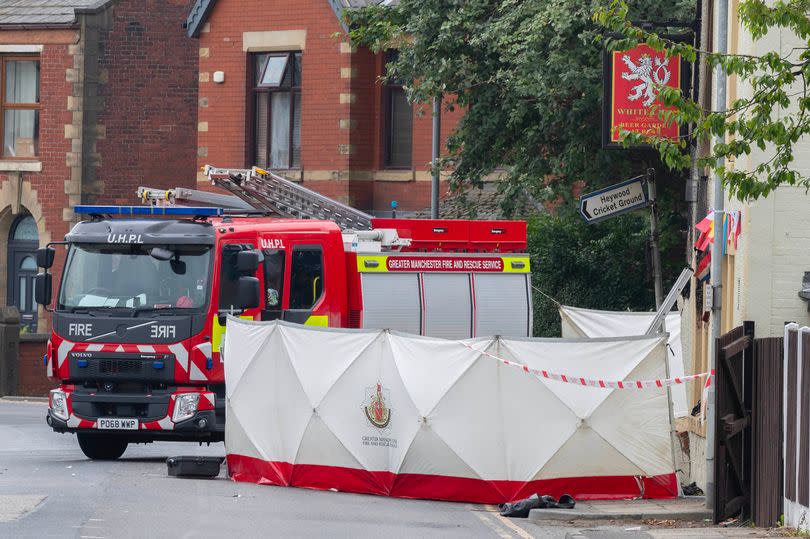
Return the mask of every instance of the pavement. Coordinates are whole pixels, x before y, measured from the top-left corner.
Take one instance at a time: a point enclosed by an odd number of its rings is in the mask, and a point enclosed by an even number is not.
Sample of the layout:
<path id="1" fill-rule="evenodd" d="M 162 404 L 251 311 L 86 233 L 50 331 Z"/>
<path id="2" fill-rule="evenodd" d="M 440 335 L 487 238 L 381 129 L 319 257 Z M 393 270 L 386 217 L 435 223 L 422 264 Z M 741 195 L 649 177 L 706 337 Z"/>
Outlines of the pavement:
<path id="1" fill-rule="evenodd" d="M 708 521 L 712 518 L 712 512 L 705 508 L 705 497 L 699 496 L 665 500 L 622 500 L 600 501 L 579 501 L 573 509 L 535 509 L 530 512 L 529 520 L 540 522 L 551 520 L 565 521 L 578 520 L 668 520 L 701 522 Z"/>
<path id="2" fill-rule="evenodd" d="M 165 458 L 178 455 L 224 455 L 224 444 L 205 446 L 187 443 L 160 443 L 130 446 L 121 460 L 111 462 L 89 461 L 81 454 L 74 436 L 53 433 L 44 422 L 46 403 L 0 399 L 0 538 L 35 538 L 66 537 L 84 539 L 181 536 L 186 537 L 325 537 L 383 536 L 387 538 L 406 537 L 469 537 L 579 539 L 682 537 L 767 537 L 774 532 L 744 529 L 730 530 L 704 526 L 704 522 L 623 520 L 597 502 L 589 502 L 589 506 L 605 515 L 604 519 L 587 520 L 579 514 L 576 520 L 509 519 L 499 515 L 495 506 L 402 499 L 231 482 L 223 474 L 212 480 L 182 479 L 167 476 Z"/>
<path id="3" fill-rule="evenodd" d="M 706 509 L 704 497 L 693 496 L 666 500 L 635 500 L 579 501 L 573 509 L 538 509 L 530 511 L 529 520 L 541 526 L 546 526 L 551 522 L 563 523 L 573 527 L 583 527 L 580 531 L 567 534 L 567 539 L 600 539 L 604 537 L 612 537 L 614 532 L 601 524 L 609 522 L 615 526 L 619 525 L 628 537 L 673 538 L 719 538 L 776 537 L 788 535 L 787 530 L 772 530 L 752 528 L 740 523 L 733 522 L 725 526 L 712 526 L 712 512 Z"/>

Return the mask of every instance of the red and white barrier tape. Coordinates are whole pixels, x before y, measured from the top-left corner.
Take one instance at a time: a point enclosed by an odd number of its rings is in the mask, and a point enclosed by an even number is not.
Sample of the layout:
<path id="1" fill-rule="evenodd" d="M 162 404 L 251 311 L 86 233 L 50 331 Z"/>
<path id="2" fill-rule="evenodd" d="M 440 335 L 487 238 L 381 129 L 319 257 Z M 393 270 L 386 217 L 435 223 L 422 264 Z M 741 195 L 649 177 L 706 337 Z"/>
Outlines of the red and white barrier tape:
<path id="1" fill-rule="evenodd" d="M 707 378 L 702 392 L 700 404 L 700 423 L 703 424 L 706 418 L 706 413 L 708 401 L 708 392 L 711 385 L 712 379 L 714 375 L 714 371 L 713 369 Z"/>
<path id="2" fill-rule="evenodd" d="M 531 368 L 526 365 L 507 360 L 475 348 L 465 343 L 459 343 L 469 349 L 498 361 L 505 365 L 520 369 L 527 373 L 543 378 L 576 385 L 599 388 L 622 389 L 637 389 L 658 388 L 679 385 L 706 377 L 707 379 L 704 390 L 708 389 L 713 371 L 667 379 L 614 381 L 598 379 L 592 379 L 550 372 L 545 370 Z"/>

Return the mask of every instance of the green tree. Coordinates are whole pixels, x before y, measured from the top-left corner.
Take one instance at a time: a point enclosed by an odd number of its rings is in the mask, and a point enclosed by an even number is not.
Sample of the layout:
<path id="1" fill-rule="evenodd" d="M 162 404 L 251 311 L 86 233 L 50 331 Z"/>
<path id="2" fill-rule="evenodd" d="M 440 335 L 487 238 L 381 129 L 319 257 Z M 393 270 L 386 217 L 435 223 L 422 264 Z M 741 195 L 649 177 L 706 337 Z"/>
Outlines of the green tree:
<path id="1" fill-rule="evenodd" d="M 557 306 L 552 299 L 566 305 L 584 306 L 609 310 L 647 310 L 653 302 L 653 294 L 650 287 L 648 265 L 642 255 L 649 236 L 649 226 L 645 215 L 636 213 L 621 216 L 594 226 L 585 225 L 580 219 L 565 215 L 544 214 L 529 221 L 529 242 L 528 251 L 531 256 L 534 288 L 543 292 L 534 294 L 534 333 L 539 336 L 552 337 L 560 335 L 560 321 Z"/>
<path id="2" fill-rule="evenodd" d="M 541 216 L 532 222 L 529 231 L 535 286 L 565 303 L 590 308 L 648 310 L 654 306 L 645 248 L 649 227 L 646 213 L 639 213 L 589 227 L 576 213 L 573 185 L 580 183 L 589 191 L 642 173 L 647 167 L 664 168 L 654 152 L 602 150 L 601 143 L 602 65 L 603 46 L 597 39 L 605 30 L 592 20 L 592 13 L 609 0 L 402 0 L 396 7 L 377 5 L 347 12 L 350 41 L 378 52 L 393 46 L 401 52 L 388 74 L 402 80 L 412 102 L 429 103 L 436 94 L 450 98 L 449 107 L 464 106 L 465 114 L 448 142 L 451 182 L 456 186 L 481 184 L 482 178 L 500 166 L 507 172 L 500 186 L 505 191 L 524 189 L 540 200 L 564 200 L 556 215 Z M 687 226 L 682 214 L 683 175 L 659 172 L 658 179 L 665 262 L 665 288 L 672 279 L 683 256 L 681 231 Z M 649 20 L 694 19 L 694 0 L 634 0 L 632 16 Z M 534 298 L 536 317 L 535 334 L 549 336 L 560 334 L 556 306 L 537 293 Z"/>
<path id="3" fill-rule="evenodd" d="M 377 5 L 347 12 L 350 41 L 378 51 L 395 45 L 401 51 L 389 74 L 403 81 L 411 101 L 428 104 L 433 96 L 443 94 L 451 99 L 450 107 L 463 106 L 466 113 L 448 143 L 453 183 L 475 183 L 498 167 L 506 167 L 507 177 L 504 188 L 527 188 L 539 199 L 553 199 L 560 195 L 570 200 L 572 183 L 579 181 L 594 189 L 643 171 L 643 153 L 601 150 L 602 46 L 597 39 L 603 29 L 592 21 L 592 13 L 607 0 L 403 0 L 396 6 Z M 640 0 L 633 2 L 634 14 L 647 19 L 694 18 L 694 0 Z M 659 165 L 655 155 L 647 164 Z"/>
<path id="4" fill-rule="evenodd" d="M 700 53 L 710 66 L 737 77 L 743 87 L 748 86 L 751 91 L 738 98 L 725 111 L 706 108 L 674 89 L 663 89 L 660 94 L 665 105 L 675 106 L 674 111 L 662 109 L 658 111 L 659 117 L 692 127 L 691 136 L 676 143 L 655 138 L 645 140 L 658 149 L 664 162 L 673 169 L 684 169 L 690 165 L 689 143 L 717 137 L 722 141 L 713 146 L 711 154 L 701 159 L 699 165 L 711 167 L 719 175 L 730 194 L 741 200 L 755 199 L 767 195 L 780 184 L 810 187 L 810 176 L 793 162 L 796 145 L 810 130 L 808 85 L 810 81 L 810 0 L 741 0 L 738 7 L 738 16 L 743 27 L 755 41 L 765 36 L 770 30 L 785 29 L 795 34 L 803 46 L 784 51 L 765 51 L 759 55 L 721 54 L 698 51 L 690 44 L 670 42 L 659 34 L 641 29 L 631 23 L 633 16 L 624 0 L 614 0 L 607 6 L 596 10 L 594 20 L 610 31 L 619 33 L 624 39 L 612 40 L 610 47 L 622 50 L 644 41 L 657 50 L 666 50 L 669 55 L 679 54 L 694 63 Z M 729 167 L 727 163 L 751 154 L 756 147 L 766 156 L 751 169 Z M 626 142 L 641 141 L 641 136 L 627 135 Z"/>

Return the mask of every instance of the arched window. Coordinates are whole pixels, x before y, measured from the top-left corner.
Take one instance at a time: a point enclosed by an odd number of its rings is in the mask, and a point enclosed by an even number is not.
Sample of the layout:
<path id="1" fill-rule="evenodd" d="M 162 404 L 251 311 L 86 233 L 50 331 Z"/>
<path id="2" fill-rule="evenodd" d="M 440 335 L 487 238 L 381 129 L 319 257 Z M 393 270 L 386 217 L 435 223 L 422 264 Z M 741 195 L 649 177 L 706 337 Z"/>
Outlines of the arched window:
<path id="1" fill-rule="evenodd" d="M 22 261 L 20 265 L 20 270 L 29 270 L 36 271 L 37 267 L 35 259 L 33 256 L 26 256 Z"/>
<path id="2" fill-rule="evenodd" d="M 38 270 L 35 257 L 35 253 L 39 245 L 39 238 L 36 223 L 31 215 L 27 214 L 18 217 L 12 225 L 8 243 L 8 275 L 7 304 L 16 306 L 20 312 L 21 318 L 21 331 L 29 333 L 35 333 L 37 329 L 37 306 L 34 299 L 34 278 Z"/>
<path id="3" fill-rule="evenodd" d="M 13 226 L 11 239 L 14 240 L 38 242 L 38 232 L 36 224 L 32 216 L 29 215 L 18 217 Z"/>

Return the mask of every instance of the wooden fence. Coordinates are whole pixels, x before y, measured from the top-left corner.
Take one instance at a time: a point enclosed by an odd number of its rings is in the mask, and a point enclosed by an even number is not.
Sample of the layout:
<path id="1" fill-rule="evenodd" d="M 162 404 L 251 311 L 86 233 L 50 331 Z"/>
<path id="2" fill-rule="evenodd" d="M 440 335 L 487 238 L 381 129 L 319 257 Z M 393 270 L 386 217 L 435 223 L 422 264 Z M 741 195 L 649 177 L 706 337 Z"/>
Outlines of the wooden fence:
<path id="1" fill-rule="evenodd" d="M 735 328 L 718 339 L 716 344 L 716 395 L 717 417 L 715 435 L 715 482 L 714 521 L 719 522 L 732 517 L 742 516 L 760 526 L 771 527 L 778 521 L 782 511 L 782 458 L 783 338 L 754 338 L 754 324 L 746 321 L 743 326 Z"/>
<path id="2" fill-rule="evenodd" d="M 783 337 L 759 338 L 754 340 L 753 390 L 754 394 L 752 413 L 752 484 L 751 495 L 752 521 L 759 526 L 772 527 L 777 523 L 782 513 L 782 458 L 781 445 L 782 435 Z"/>

